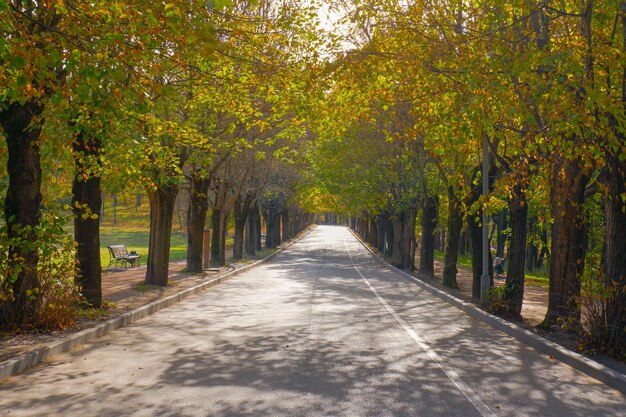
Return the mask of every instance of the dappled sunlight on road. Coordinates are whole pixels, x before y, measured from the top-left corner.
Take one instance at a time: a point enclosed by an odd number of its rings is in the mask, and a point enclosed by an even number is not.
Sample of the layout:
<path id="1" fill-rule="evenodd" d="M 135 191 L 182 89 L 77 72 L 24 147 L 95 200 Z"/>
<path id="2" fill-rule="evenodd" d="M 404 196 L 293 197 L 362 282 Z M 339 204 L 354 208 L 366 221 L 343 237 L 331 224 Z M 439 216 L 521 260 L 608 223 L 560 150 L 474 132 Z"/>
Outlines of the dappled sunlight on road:
<path id="1" fill-rule="evenodd" d="M 425 350 L 419 346 L 393 318 L 362 279 L 355 267 L 430 349 L 468 385 L 497 416 L 621 416 L 626 403 L 623 395 L 476 321 L 378 263 L 344 227 L 319 227 L 272 261 L 150 317 L 10 380 L 0 387 L 0 406 L 12 415 L 141 416 L 343 416 L 482 416 Z"/>

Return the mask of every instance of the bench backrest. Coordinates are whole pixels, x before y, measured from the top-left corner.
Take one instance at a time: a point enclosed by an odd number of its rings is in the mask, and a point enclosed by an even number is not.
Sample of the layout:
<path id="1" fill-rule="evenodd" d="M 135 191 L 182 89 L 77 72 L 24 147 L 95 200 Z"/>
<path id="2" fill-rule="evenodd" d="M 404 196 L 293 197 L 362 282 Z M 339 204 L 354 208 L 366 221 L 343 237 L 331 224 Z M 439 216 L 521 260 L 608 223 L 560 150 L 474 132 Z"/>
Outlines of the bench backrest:
<path id="1" fill-rule="evenodd" d="M 113 258 L 120 258 L 127 257 L 128 255 L 128 251 L 126 246 L 124 245 L 110 245 L 112 246 L 108 246 L 110 253 Z"/>

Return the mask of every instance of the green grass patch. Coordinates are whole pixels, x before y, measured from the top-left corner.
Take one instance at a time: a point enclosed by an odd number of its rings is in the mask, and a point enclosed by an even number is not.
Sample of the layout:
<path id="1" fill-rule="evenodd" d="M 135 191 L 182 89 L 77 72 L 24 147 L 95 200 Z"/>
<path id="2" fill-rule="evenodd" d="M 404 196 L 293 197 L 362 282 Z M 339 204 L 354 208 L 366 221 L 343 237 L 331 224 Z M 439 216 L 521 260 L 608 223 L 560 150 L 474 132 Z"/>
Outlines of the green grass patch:
<path id="1" fill-rule="evenodd" d="M 145 265 L 147 261 L 149 238 L 149 208 L 147 204 L 135 209 L 135 205 L 118 206 L 115 222 L 112 209 L 109 203 L 101 221 L 100 228 L 100 256 L 103 269 L 108 267 L 110 260 L 107 245 L 125 244 L 129 252 L 135 250 L 140 256 L 140 265 Z M 186 230 L 181 229 L 179 224 L 175 221 L 172 229 L 170 252 L 170 261 L 186 260 L 187 242 Z M 69 221 L 67 230 L 69 234 L 73 234 L 73 222 Z M 68 216 L 72 215 L 68 211 Z"/>
<path id="2" fill-rule="evenodd" d="M 471 255 L 459 255 L 457 262 L 457 265 L 463 267 L 470 269 L 472 268 L 472 264 Z M 445 257 L 445 252 L 443 251 L 435 250 L 435 258 L 443 262 Z"/>
<path id="3" fill-rule="evenodd" d="M 527 285 L 531 285 L 545 288 L 549 288 L 549 273 L 546 269 L 542 269 L 531 271 L 526 271 L 525 276 L 525 282 Z"/>
<path id="4" fill-rule="evenodd" d="M 133 290 L 137 291 L 141 293 L 145 293 L 163 288 L 163 287 L 151 284 L 147 284 L 143 283 L 133 287 Z M 170 285 L 169 280 L 167 285 Z"/>
<path id="5" fill-rule="evenodd" d="M 109 300 L 104 299 L 102 302 L 101 308 L 85 307 L 87 306 L 76 308 L 76 317 L 89 320 L 98 320 L 109 317 L 109 310 L 116 308 L 116 303 Z"/>
<path id="6" fill-rule="evenodd" d="M 109 264 L 110 259 L 107 246 L 117 244 L 125 244 L 129 251 L 133 250 L 141 255 L 140 262 L 144 266 L 147 261 L 149 238 L 149 226 L 142 230 L 136 230 L 132 227 L 128 228 L 123 225 L 119 224 L 114 227 L 103 225 L 100 231 L 101 245 L 100 254 L 103 268 L 106 268 Z M 187 245 L 187 238 L 185 233 L 174 231 L 171 236 L 170 257 L 170 261 L 180 261 L 186 259 Z"/>
<path id="7" fill-rule="evenodd" d="M 525 284 L 545 288 L 549 288 L 549 274 L 547 269 L 543 268 L 532 271 L 526 271 L 525 276 Z M 471 270 L 472 266 L 471 255 L 459 255 L 457 264 L 458 266 L 467 268 Z M 435 258 L 441 261 L 445 260 L 444 259 L 445 254 L 443 251 L 435 250 Z M 505 268 L 506 266 L 506 260 L 505 262 Z"/>
<path id="8" fill-rule="evenodd" d="M 99 320 L 108 317 L 108 313 L 106 310 L 97 308 L 80 308 L 76 310 L 76 316 L 83 319 L 90 320 Z"/>

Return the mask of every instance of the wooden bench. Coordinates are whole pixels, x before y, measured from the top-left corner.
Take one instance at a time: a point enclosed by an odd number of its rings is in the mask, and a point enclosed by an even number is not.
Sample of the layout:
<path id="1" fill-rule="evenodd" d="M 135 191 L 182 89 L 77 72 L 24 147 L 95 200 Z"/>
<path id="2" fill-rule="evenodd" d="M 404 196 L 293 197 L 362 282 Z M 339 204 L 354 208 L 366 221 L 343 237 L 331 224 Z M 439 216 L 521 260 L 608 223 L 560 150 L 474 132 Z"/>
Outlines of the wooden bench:
<path id="1" fill-rule="evenodd" d="M 112 267 L 122 267 L 127 268 L 128 266 L 132 267 L 136 266 L 140 266 L 140 260 L 139 262 L 140 255 L 134 252 L 129 253 L 127 247 L 124 245 L 109 245 L 108 248 L 110 259 L 107 269 L 110 269 Z"/>

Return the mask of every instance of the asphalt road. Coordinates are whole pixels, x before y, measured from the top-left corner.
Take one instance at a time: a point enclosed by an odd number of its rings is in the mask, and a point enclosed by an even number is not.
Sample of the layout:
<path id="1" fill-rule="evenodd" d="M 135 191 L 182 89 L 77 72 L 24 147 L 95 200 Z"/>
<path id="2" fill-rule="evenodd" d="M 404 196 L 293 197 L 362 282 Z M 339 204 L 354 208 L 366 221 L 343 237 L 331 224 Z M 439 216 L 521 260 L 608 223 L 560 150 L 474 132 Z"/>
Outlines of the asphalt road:
<path id="1" fill-rule="evenodd" d="M 58 357 L 0 385 L 0 416 L 445 416 L 481 417 L 500 416 L 626 416 L 626 398 L 620 393 L 472 319 L 393 272 L 380 266 L 346 228 L 321 226 L 270 262 L 74 351 Z"/>

